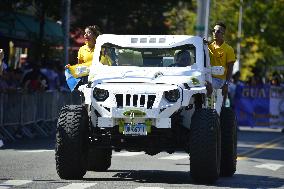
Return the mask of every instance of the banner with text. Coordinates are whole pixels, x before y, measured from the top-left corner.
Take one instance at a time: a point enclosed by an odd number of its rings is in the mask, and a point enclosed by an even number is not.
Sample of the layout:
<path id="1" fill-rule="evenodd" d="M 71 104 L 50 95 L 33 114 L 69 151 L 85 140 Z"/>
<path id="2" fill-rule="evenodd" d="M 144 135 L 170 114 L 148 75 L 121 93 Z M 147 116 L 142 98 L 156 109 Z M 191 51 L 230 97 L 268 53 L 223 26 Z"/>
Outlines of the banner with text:
<path id="1" fill-rule="evenodd" d="M 236 87 L 235 104 L 235 110 L 237 117 L 238 125 L 243 126 L 253 126 L 251 127 L 257 126 L 266 127 L 266 126 L 274 128 L 279 127 L 284 127 L 284 87 L 279 87 L 267 85 L 263 86 L 243 86 L 239 85 Z"/>

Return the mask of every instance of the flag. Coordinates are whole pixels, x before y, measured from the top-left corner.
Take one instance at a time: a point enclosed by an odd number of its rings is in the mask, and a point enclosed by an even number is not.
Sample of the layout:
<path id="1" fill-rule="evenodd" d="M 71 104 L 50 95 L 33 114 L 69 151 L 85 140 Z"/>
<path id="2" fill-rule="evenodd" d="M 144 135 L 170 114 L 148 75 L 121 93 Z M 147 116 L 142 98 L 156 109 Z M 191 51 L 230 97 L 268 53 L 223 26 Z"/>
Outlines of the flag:
<path id="1" fill-rule="evenodd" d="M 74 78 L 71 73 L 69 69 L 66 69 L 65 72 L 66 81 L 68 86 L 71 91 L 73 91 L 81 79 L 79 78 Z"/>

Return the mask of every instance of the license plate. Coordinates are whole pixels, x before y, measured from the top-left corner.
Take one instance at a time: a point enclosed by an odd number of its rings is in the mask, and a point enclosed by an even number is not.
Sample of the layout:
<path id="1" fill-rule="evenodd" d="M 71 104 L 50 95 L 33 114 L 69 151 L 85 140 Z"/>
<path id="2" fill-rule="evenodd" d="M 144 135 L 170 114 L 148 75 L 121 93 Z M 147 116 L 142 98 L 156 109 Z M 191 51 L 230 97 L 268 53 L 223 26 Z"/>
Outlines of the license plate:
<path id="1" fill-rule="evenodd" d="M 129 124 L 127 124 L 124 126 L 124 130 L 123 134 L 126 135 L 147 135 L 147 131 L 146 126 L 145 124 L 137 124 L 133 125 Z"/>

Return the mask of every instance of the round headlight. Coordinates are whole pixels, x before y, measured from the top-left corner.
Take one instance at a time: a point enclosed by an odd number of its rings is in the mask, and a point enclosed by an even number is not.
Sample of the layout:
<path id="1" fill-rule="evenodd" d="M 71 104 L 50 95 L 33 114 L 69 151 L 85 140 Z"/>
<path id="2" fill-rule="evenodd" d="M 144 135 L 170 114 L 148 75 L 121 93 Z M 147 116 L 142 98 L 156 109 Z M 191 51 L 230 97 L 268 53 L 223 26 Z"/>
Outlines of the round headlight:
<path id="1" fill-rule="evenodd" d="M 173 89 L 175 90 L 166 91 L 164 92 L 165 96 L 166 99 L 170 102 L 177 102 L 177 101 L 180 97 L 180 93 L 178 89 Z"/>
<path id="2" fill-rule="evenodd" d="M 96 88 L 94 88 L 93 93 L 93 97 L 98 101 L 104 101 L 108 98 L 109 94 L 107 90 Z"/>

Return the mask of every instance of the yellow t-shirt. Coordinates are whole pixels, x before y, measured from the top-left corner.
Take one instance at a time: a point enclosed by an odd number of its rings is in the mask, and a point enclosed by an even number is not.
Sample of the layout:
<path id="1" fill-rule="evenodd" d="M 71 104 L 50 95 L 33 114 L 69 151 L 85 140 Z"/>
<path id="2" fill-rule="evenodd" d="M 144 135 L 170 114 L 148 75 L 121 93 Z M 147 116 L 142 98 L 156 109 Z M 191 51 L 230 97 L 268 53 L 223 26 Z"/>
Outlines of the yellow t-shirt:
<path id="1" fill-rule="evenodd" d="M 210 62 L 212 66 L 222 66 L 226 69 L 225 70 L 223 75 L 213 75 L 214 77 L 219 78 L 224 80 L 226 79 L 227 71 L 227 67 L 228 63 L 234 63 L 236 59 L 235 56 L 233 48 L 226 43 L 224 42 L 221 46 L 217 46 L 215 42 L 215 41 L 208 46 L 210 58 Z"/>
<path id="2" fill-rule="evenodd" d="M 89 48 L 87 44 L 81 47 L 80 48 L 78 52 L 78 63 L 80 64 L 84 64 L 82 63 L 86 64 L 91 65 L 93 57 L 94 52 L 94 48 Z"/>
<path id="3" fill-rule="evenodd" d="M 87 71 L 85 71 L 79 74 L 77 73 L 78 67 L 85 67 L 89 68 L 92 64 L 92 61 L 94 52 L 94 48 L 89 48 L 87 44 L 81 47 L 80 48 L 78 52 L 78 64 L 74 65 L 69 67 L 71 74 L 76 78 L 84 76 L 87 76 L 89 72 L 89 71 L 85 69 L 83 69 Z M 106 56 L 101 56 L 101 63 L 105 65 L 112 65 L 111 58 L 110 60 L 109 56 L 105 55 Z M 104 49 L 103 50 L 104 52 Z"/>
<path id="4" fill-rule="evenodd" d="M 73 65 L 69 67 L 69 69 L 72 75 L 76 78 L 84 76 L 87 76 L 89 72 L 88 68 L 91 66 L 93 57 L 94 49 L 95 48 L 89 48 L 87 44 L 85 44 L 85 45 L 79 48 L 78 55 L 78 64 Z M 80 71 L 83 70 L 85 71 Z"/>

